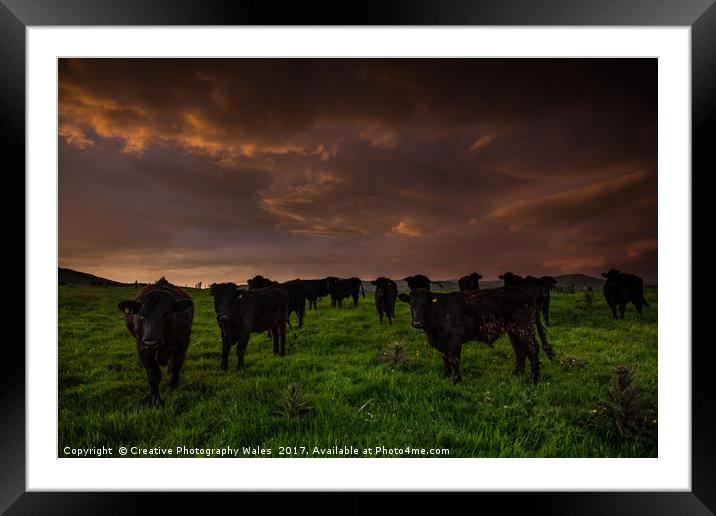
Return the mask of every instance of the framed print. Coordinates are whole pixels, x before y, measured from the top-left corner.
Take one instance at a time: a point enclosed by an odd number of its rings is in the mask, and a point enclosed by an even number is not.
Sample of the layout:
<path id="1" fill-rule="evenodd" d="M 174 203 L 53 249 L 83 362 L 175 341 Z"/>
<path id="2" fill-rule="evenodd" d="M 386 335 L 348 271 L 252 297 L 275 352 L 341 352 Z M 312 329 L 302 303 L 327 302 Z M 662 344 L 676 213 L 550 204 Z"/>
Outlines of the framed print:
<path id="1" fill-rule="evenodd" d="M 275 12 L 253 5 L 145 4 L 16 2 L 0 5 L 6 145 L 24 168 L 26 203 L 24 262 L 25 280 L 25 348 L 8 348 L 4 379 L 2 508 L 18 515 L 44 506 L 82 512 L 130 507 L 136 491 L 356 491 L 466 491 L 499 498 L 522 491 L 519 504 L 552 512 L 600 511 L 707 514 L 716 507 L 712 387 L 706 346 L 692 345 L 692 307 L 692 171 L 714 165 L 705 134 L 713 125 L 716 8 L 709 2 L 642 4 L 634 2 L 597 10 L 585 2 L 536 9 L 526 2 L 384 4 L 348 19 L 330 9 Z"/>

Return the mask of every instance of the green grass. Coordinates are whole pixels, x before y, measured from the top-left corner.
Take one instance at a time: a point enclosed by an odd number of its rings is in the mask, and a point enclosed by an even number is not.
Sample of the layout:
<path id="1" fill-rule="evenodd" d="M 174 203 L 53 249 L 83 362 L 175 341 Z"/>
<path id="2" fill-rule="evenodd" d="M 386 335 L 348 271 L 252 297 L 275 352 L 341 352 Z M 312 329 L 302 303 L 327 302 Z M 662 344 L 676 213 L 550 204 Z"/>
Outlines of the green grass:
<path id="1" fill-rule="evenodd" d="M 356 308 L 331 309 L 327 299 L 320 300 L 318 311 L 309 311 L 296 338 L 288 330 L 286 358 L 274 357 L 270 340 L 265 334 L 251 334 L 244 372 L 235 372 L 236 358 L 233 347 L 228 372 L 219 371 L 220 337 L 209 292 L 189 289 L 196 306 L 191 342 L 180 387 L 170 392 L 165 368 L 160 388 L 164 405 L 157 409 L 149 408 L 149 387 L 117 303 L 136 294 L 136 288 L 59 286 L 59 457 L 65 448 L 112 447 L 115 457 L 119 446 L 216 448 L 223 447 L 265 447 L 278 457 L 281 446 L 304 446 L 309 457 L 313 447 L 328 448 L 332 446 L 449 448 L 449 457 L 656 457 L 657 442 L 622 437 L 614 426 L 591 413 L 598 404 L 607 399 L 613 367 L 623 364 L 631 368 L 650 405 L 656 408 L 657 384 L 657 290 L 652 288 L 645 293 L 651 306 L 638 321 L 631 304 L 623 321 L 613 321 L 601 293 L 595 291 L 593 308 L 587 308 L 582 294 L 553 293 L 550 338 L 557 357 L 552 363 L 542 353 L 542 382 L 532 387 L 528 373 L 519 378 L 510 374 L 515 362 L 508 339 L 502 337 L 492 350 L 482 343 L 467 343 L 462 350 L 462 383 L 456 386 L 442 376 L 442 358 L 428 345 L 423 332 L 411 328 L 408 305 L 397 302 L 397 321 L 391 326 L 379 324 L 371 293 Z M 300 384 L 299 400 L 287 401 L 289 384 Z M 294 416 L 284 405 L 296 402 L 310 408 Z M 400 360 L 389 359 L 396 341 L 401 345 Z"/>

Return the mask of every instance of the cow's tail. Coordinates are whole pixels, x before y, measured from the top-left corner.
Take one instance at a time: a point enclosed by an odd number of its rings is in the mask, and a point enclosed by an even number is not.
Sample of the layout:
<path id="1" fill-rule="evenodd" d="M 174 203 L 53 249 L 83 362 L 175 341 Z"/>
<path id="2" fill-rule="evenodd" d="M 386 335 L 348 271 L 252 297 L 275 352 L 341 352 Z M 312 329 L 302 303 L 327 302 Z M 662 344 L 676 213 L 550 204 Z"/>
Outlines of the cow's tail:
<path id="1" fill-rule="evenodd" d="M 546 329 L 542 323 L 539 311 L 535 310 L 535 319 L 537 330 L 542 346 L 543 350 L 550 360 L 554 360 L 554 351 L 549 343 Z"/>
<path id="2" fill-rule="evenodd" d="M 364 290 L 362 281 L 360 281 L 360 288 L 362 293 L 362 297 L 365 298 L 365 292 Z"/>
<path id="3" fill-rule="evenodd" d="M 645 307 L 649 307 L 649 303 L 647 301 L 645 297 L 642 292 L 642 302 Z"/>
<path id="4" fill-rule="evenodd" d="M 439 285 L 441 287 L 439 288 L 444 288 L 442 284 L 438 281 L 432 281 L 431 279 L 430 283 Z"/>

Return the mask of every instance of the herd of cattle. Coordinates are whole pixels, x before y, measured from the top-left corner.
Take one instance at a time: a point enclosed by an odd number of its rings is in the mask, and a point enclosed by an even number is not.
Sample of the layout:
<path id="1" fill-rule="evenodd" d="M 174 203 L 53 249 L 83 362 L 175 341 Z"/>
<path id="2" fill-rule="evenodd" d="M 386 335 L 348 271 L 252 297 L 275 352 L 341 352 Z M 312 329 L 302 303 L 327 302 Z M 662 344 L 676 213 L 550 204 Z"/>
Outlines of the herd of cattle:
<path id="1" fill-rule="evenodd" d="M 554 357 L 541 318 L 549 325 L 550 292 L 558 282 L 552 277 L 522 277 L 509 272 L 499 276 L 504 282 L 504 287 L 479 290 L 480 275 L 475 273 L 459 278 L 459 292 L 437 293 L 431 291 L 431 284 L 442 285 L 423 275 L 404 277 L 410 293 L 398 293 L 397 283 L 390 278 L 380 277 L 370 283 L 375 286 L 375 303 L 380 322 L 387 318 L 390 325 L 395 317 L 396 299 L 409 304 L 414 328 L 423 330 L 430 345 L 442 353 L 445 375 L 457 383 L 461 381 L 460 360 L 462 343 L 479 340 L 490 345 L 507 333 L 515 354 L 515 374 L 522 374 L 529 358 L 532 382 L 537 383 L 540 377 L 539 344 L 550 359 Z M 210 288 L 221 336 L 221 369 L 227 370 L 231 346 L 236 345 L 237 369 L 244 368 L 244 358 L 251 332 L 268 332 L 273 341 L 273 354 L 285 356 L 286 325 L 293 329 L 289 320 L 290 313 L 296 313 L 299 329 L 304 323 L 306 300 L 310 309 L 317 309 L 318 298 L 329 296 L 333 308 L 343 306 L 343 301 L 352 297 L 354 307 L 358 305 L 360 295 L 365 296 L 361 280 L 356 277 L 345 279 L 334 277 L 312 280 L 295 280 L 279 283 L 259 275 L 248 281 L 248 289 L 239 288 L 235 283 L 212 284 Z M 194 310 L 192 298 L 178 287 L 162 279 L 143 288 L 135 299 L 119 302 L 118 307 L 124 314 L 127 328 L 135 338 L 140 361 L 147 373 L 153 406 L 160 404 L 159 385 L 161 378 L 160 366 L 167 366 L 172 389 L 178 385 L 182 366 L 189 346 Z M 623 317 L 626 304 L 631 301 L 640 315 L 643 306 L 648 306 L 643 293 L 643 281 L 637 276 L 612 269 L 602 275 L 606 280 L 603 291 L 614 318 Z"/>

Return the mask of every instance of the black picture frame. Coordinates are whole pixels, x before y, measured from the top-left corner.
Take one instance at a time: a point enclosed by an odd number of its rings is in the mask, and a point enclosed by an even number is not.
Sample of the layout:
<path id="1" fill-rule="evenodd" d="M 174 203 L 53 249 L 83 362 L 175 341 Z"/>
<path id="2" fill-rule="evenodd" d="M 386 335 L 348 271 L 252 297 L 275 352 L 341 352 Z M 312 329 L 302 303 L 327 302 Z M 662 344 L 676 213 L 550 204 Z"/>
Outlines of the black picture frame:
<path id="1" fill-rule="evenodd" d="M 710 135 L 716 132 L 716 0 L 613 0 L 597 2 L 590 0 L 494 0 L 480 1 L 448 0 L 438 1 L 415 0 L 362 3 L 330 2 L 288 3 L 279 7 L 270 2 L 182 0 L 0 0 L 0 119 L 2 123 L 4 164 L 15 163 L 14 167 L 7 166 L 4 182 L 16 180 L 15 192 L 24 192 L 25 140 L 25 30 L 31 26 L 136 25 L 468 25 L 691 26 L 692 118 L 692 182 L 698 176 L 697 186 L 716 166 Z M 528 510 L 533 514 L 713 514 L 716 508 L 716 405 L 712 397 L 716 390 L 716 376 L 710 370 L 710 341 L 703 341 L 701 346 L 692 346 L 692 492 L 492 493 L 470 494 L 482 498 L 469 504 L 499 503 L 502 508 Z M 0 444 L 0 510 L 12 514 L 124 514 L 149 507 L 152 499 L 161 496 L 162 510 L 167 512 L 184 507 L 186 495 L 174 493 L 170 496 L 147 493 L 25 493 L 25 354 L 22 346 L 6 345 L 0 363 Z M 369 510 L 376 505 L 375 494 L 351 493 L 339 501 L 322 500 L 321 507 L 341 506 L 341 512 Z M 26 274 L 23 226 L 23 245 L 9 257 L 3 256 L 2 277 L 10 285 L 20 269 Z M 4 221 L 17 221 L 17 203 L 3 203 Z M 692 320 L 706 320 L 707 304 L 699 305 L 692 300 Z M 412 495 L 401 508 L 404 512 L 424 505 L 422 495 Z M 291 494 L 291 505 L 304 506 L 306 494 Z M 212 505 L 234 494 L 212 495 Z M 688 341 L 668 343 L 687 349 Z M 241 493 L 242 500 L 256 498 L 254 494 Z M 691 275 L 704 270 L 693 263 Z M 274 505 L 287 497 L 274 495 Z M 19 297 L 16 291 L 13 298 L 17 306 Z M 692 239 L 692 257 L 696 248 Z"/>

